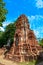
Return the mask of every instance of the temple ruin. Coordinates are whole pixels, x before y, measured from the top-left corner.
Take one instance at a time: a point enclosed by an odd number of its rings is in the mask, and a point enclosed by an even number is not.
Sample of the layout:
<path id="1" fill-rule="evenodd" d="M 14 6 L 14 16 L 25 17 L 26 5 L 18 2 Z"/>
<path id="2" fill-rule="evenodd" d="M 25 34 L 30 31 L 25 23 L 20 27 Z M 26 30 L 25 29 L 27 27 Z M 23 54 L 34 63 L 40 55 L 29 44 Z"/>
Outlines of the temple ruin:
<path id="1" fill-rule="evenodd" d="M 37 59 L 37 57 L 41 51 L 42 50 L 41 46 L 39 46 L 38 42 L 35 35 L 34 34 L 33 30 L 30 29 L 30 27 L 27 17 L 25 15 L 21 15 L 17 20 L 16 25 L 16 30 L 14 36 L 14 43 L 13 43 L 11 48 L 7 54 L 4 56 L 8 59 L 13 60 L 19 62 L 23 62 L 32 60 Z"/>

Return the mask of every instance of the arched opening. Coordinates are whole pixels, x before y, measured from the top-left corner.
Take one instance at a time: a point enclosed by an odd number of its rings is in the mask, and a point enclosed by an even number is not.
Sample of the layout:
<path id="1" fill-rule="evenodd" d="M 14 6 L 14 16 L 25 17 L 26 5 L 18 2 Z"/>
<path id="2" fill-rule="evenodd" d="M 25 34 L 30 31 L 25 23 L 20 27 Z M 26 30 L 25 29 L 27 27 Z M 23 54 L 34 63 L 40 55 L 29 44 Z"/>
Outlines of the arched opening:
<path id="1" fill-rule="evenodd" d="M 28 35 L 28 39 L 29 39 L 33 40 L 31 39 L 35 38 L 33 33 L 29 33 Z"/>
<path id="2" fill-rule="evenodd" d="M 16 34 L 16 36 L 15 45 L 18 46 L 19 40 L 18 34 Z"/>

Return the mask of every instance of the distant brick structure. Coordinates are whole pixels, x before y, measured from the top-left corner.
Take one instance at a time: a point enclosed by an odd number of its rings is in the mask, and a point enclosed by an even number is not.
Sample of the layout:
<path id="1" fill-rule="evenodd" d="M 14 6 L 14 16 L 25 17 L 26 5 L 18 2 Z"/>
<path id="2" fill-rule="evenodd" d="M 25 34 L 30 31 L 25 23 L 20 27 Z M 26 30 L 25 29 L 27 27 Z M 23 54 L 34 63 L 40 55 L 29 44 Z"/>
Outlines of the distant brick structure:
<path id="1" fill-rule="evenodd" d="M 9 59 L 16 61 L 20 61 L 20 62 L 24 61 L 28 61 L 32 60 L 37 59 L 37 55 L 39 55 L 39 53 L 42 49 L 41 46 L 38 45 L 38 42 L 34 34 L 33 30 L 30 29 L 30 27 L 27 17 L 25 15 L 21 15 L 17 20 L 16 25 L 16 29 L 14 37 L 14 43 L 13 43 L 11 48 L 9 52 L 6 54 L 6 58 Z"/>

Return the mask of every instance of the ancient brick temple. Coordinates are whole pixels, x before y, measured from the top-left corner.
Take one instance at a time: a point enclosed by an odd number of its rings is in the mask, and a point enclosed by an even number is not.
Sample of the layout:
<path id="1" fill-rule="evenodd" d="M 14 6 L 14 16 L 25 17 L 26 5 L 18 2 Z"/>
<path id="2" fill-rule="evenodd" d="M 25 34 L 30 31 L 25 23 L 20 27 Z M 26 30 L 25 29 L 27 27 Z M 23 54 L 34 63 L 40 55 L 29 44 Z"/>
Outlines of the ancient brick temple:
<path id="1" fill-rule="evenodd" d="M 34 34 L 33 30 L 30 29 L 30 27 L 27 17 L 25 15 L 21 15 L 17 20 L 16 25 L 16 29 L 14 37 L 14 43 L 13 43 L 11 48 L 9 52 L 6 54 L 6 58 L 9 59 L 16 61 L 21 61 L 19 62 L 25 61 L 29 61 L 35 59 L 37 59 L 37 55 L 39 55 L 39 53 L 42 49 L 38 44 L 38 42 Z"/>

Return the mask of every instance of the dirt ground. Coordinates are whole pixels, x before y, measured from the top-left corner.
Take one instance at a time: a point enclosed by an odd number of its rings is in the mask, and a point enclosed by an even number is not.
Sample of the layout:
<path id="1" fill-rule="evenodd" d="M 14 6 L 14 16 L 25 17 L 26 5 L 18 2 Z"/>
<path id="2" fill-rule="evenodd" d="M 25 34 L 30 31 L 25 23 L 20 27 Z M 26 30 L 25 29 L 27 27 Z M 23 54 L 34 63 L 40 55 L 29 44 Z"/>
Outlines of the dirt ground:
<path id="1" fill-rule="evenodd" d="M 3 57 L 5 56 L 1 55 L 0 58 L 0 65 L 19 65 L 13 61 L 4 59 Z"/>

